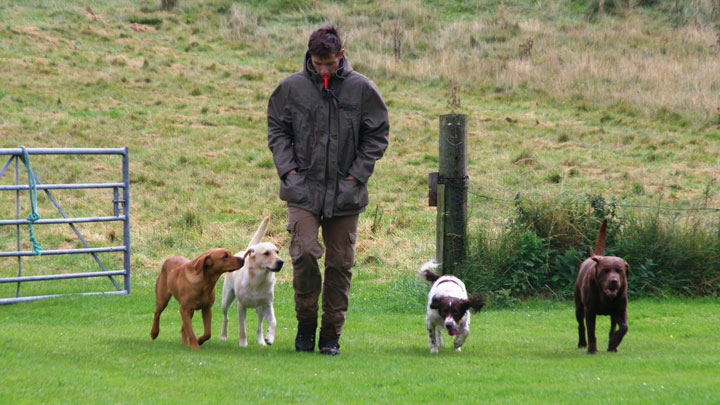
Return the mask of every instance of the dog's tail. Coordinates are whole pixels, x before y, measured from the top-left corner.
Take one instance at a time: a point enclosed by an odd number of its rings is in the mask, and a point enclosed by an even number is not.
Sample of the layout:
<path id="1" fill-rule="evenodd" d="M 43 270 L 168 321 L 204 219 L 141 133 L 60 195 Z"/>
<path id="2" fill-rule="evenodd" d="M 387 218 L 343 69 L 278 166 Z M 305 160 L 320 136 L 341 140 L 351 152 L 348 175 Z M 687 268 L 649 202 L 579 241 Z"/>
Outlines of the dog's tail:
<path id="1" fill-rule="evenodd" d="M 607 230 L 607 220 L 605 219 L 602 223 L 597 235 L 594 251 L 591 247 L 590 252 L 591 257 L 598 256 L 603 256 L 604 254 L 605 245 Z"/>
<path id="2" fill-rule="evenodd" d="M 266 232 L 270 218 L 270 214 L 263 219 L 263 220 L 256 231 L 252 239 L 249 243 L 246 251 L 251 247 L 261 242 Z"/>
<path id="3" fill-rule="evenodd" d="M 430 270 L 440 267 L 439 265 L 433 261 L 429 261 L 424 264 L 420 267 L 419 273 L 426 278 L 427 281 L 433 283 L 442 276 L 440 276 Z"/>

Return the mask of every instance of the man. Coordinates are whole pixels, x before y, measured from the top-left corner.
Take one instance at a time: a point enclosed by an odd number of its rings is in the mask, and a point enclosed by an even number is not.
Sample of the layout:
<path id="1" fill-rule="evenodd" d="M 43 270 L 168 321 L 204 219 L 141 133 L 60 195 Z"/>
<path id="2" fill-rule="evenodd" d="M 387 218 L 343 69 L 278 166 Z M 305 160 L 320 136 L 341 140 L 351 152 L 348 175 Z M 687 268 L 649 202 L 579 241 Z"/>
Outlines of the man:
<path id="1" fill-rule="evenodd" d="M 358 217 L 368 203 L 367 183 L 377 160 L 381 158 L 388 144 L 389 123 L 387 109 L 378 90 L 372 81 L 352 69 L 344 51 L 338 30 L 332 26 L 324 26 L 311 33 L 303 70 L 283 79 L 268 100 L 268 142 L 281 183 L 279 196 L 288 206 L 288 230 L 291 234 L 290 251 L 293 267 L 293 284 L 298 328 L 295 345 L 297 351 L 314 351 L 317 326 L 319 296 L 322 289 L 322 316 L 318 346 L 321 354 L 339 355 L 339 341 L 347 309 L 357 233 Z M 323 254 L 323 248 L 318 239 L 318 232 L 321 227 L 326 250 L 324 282 L 317 261 Z"/>

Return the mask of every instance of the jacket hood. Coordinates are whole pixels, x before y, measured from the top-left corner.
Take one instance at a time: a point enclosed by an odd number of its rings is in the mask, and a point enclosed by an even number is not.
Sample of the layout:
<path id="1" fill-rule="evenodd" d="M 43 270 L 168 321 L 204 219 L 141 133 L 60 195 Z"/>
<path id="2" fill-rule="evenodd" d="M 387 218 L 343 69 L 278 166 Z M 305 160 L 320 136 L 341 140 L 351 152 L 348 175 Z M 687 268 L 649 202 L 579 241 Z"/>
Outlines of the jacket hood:
<path id="1" fill-rule="evenodd" d="M 343 80 L 350 74 L 353 70 L 347 57 L 343 56 L 338 69 L 333 73 L 331 77 L 336 77 Z M 312 64 L 311 60 L 311 56 L 308 50 L 305 55 L 304 64 L 304 72 L 314 81 L 322 82 L 322 79 L 317 72 Z"/>

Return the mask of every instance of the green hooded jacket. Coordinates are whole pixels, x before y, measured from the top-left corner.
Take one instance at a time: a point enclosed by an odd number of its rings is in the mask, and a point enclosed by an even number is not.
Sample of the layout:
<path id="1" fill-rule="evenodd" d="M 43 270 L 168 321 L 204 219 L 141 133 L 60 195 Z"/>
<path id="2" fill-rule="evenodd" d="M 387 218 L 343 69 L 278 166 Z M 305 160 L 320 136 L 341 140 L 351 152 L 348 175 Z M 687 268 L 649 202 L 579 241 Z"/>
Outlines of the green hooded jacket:
<path id="1" fill-rule="evenodd" d="M 281 180 L 279 196 L 290 206 L 301 208 L 326 218 L 359 214 L 364 211 L 368 201 L 367 182 L 373 171 L 375 162 L 382 157 L 388 145 L 389 123 L 387 108 L 375 84 L 365 76 L 353 71 L 347 58 L 343 57 L 339 67 L 328 79 L 328 91 L 323 89 L 323 80 L 315 70 L 307 52 L 303 70 L 283 79 L 273 92 L 269 100 L 267 113 L 268 125 L 268 145 L 273 154 L 274 162 Z M 350 174 L 356 179 L 346 179 Z"/>

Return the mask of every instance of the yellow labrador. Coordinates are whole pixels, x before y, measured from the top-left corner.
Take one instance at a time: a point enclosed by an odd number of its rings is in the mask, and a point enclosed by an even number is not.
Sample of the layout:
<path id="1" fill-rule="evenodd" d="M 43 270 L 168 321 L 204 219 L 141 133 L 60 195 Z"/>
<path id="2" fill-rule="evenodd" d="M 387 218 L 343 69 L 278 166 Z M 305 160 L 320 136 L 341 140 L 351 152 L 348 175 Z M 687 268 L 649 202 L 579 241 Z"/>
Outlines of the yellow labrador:
<path id="1" fill-rule="evenodd" d="M 280 271 L 284 262 L 279 256 L 279 252 L 276 246 L 269 242 L 260 242 L 265 234 L 269 220 L 269 215 L 263 220 L 246 250 L 237 254 L 245 258 L 244 266 L 239 270 L 227 274 L 224 281 L 221 307 L 223 314 L 223 321 L 220 339 L 227 340 L 228 310 L 236 298 L 238 302 L 239 343 L 240 347 L 247 347 L 246 324 L 246 308 L 255 308 L 258 316 L 257 341 L 259 345 L 273 345 L 276 326 L 273 304 L 275 277 L 274 273 Z M 267 334 L 263 338 L 263 318 L 267 320 L 268 326 Z"/>

